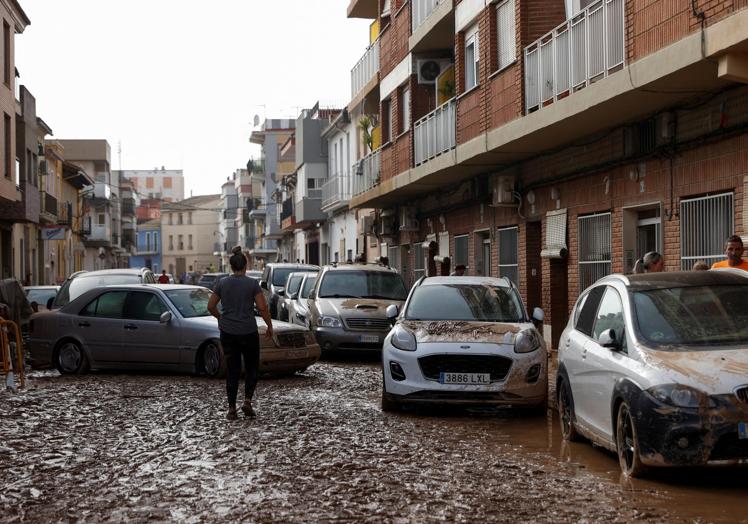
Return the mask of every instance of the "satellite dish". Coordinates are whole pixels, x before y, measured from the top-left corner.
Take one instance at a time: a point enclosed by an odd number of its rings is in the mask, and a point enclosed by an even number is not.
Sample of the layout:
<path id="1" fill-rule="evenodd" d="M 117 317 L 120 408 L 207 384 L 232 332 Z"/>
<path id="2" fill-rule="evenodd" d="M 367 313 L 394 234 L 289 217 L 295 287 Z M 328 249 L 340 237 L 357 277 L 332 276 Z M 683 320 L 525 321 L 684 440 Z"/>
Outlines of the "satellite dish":
<path id="1" fill-rule="evenodd" d="M 259 126 L 260 120 L 259 115 L 254 115 L 253 122 L 253 124 L 255 127 Z"/>

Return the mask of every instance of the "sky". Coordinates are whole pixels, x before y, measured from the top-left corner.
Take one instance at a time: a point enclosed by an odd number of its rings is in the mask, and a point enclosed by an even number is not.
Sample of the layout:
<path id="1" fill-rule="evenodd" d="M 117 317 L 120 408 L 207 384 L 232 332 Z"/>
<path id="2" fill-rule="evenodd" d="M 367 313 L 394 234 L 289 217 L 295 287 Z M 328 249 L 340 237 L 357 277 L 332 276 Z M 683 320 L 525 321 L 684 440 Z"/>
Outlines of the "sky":
<path id="1" fill-rule="evenodd" d="M 60 139 L 108 139 L 112 150 L 111 169 L 151 169 L 158 166 L 185 171 L 185 196 L 218 193 L 222 184 L 236 169 L 245 167 L 249 156 L 259 157 L 259 147 L 248 142 L 255 118 L 295 118 L 302 108 L 313 106 L 318 100 L 325 106 L 344 107 L 350 100 L 350 71 L 368 46 L 368 20 L 346 19 L 347 0 L 135 0 L 19 0 L 32 24 L 16 38 L 16 64 L 21 82 L 37 100 L 37 113 Z"/>

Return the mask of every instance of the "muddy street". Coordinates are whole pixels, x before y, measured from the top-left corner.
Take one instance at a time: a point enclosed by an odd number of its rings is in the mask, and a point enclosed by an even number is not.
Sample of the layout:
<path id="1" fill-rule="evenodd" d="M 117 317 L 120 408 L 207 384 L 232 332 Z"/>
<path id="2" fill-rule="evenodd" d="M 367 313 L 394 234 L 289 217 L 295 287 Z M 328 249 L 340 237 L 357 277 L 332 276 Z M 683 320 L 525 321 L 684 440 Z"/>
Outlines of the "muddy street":
<path id="1" fill-rule="evenodd" d="M 257 419 L 225 420 L 224 382 L 187 376 L 98 374 L 65 378 L 53 372 L 31 374 L 28 388 L 17 395 L 0 393 L 0 520 L 10 522 L 162 520 L 192 522 L 242 519 L 250 521 L 381 521 L 394 522 L 429 521 L 596 522 L 746 522 L 745 499 L 748 493 L 744 470 L 664 473 L 649 481 L 622 482 L 615 456 L 583 444 L 561 445 L 557 421 L 550 415 L 518 415 L 500 410 L 386 414 L 380 410 L 381 372 L 377 362 L 324 361 L 313 366 L 300 376 L 262 379 L 257 390 Z"/>

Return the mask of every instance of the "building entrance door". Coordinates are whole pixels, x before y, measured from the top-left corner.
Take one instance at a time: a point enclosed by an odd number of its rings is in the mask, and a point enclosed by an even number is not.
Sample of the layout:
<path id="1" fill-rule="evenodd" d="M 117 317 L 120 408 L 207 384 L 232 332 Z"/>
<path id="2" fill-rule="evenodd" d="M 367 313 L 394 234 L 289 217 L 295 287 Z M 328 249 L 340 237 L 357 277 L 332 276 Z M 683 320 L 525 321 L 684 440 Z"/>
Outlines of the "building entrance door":
<path id="1" fill-rule="evenodd" d="M 568 266 L 566 258 L 554 258 L 550 260 L 550 296 L 551 319 L 551 341 L 552 347 L 557 349 L 560 336 L 568 321 Z"/>

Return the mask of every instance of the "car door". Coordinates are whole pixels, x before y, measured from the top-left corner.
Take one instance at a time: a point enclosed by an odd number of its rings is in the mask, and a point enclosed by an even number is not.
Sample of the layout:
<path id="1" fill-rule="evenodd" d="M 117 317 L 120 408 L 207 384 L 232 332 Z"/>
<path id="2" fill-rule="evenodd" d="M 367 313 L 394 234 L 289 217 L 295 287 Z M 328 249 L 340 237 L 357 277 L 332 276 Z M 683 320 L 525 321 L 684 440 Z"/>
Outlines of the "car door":
<path id="1" fill-rule="evenodd" d="M 574 315 L 574 329 L 570 331 L 569 336 L 563 349 L 564 355 L 564 362 L 568 376 L 573 398 L 576 419 L 583 424 L 587 424 L 590 416 L 588 397 L 589 379 L 588 374 L 590 370 L 586 358 L 585 347 L 591 335 L 597 310 L 606 286 L 596 286 L 580 299 Z"/>
<path id="2" fill-rule="evenodd" d="M 114 290 L 102 293 L 88 303 L 72 320 L 74 329 L 98 366 L 105 367 L 111 366 L 120 361 L 121 357 L 123 334 L 123 322 L 122 314 L 127 292 Z"/>
<path id="3" fill-rule="evenodd" d="M 622 377 L 630 376 L 632 367 L 637 363 L 628 356 L 626 329 L 626 320 L 622 300 L 618 291 L 613 286 L 607 286 L 597 311 L 591 337 L 585 346 L 586 352 L 587 374 L 586 372 L 587 394 L 586 400 L 589 404 L 589 422 L 595 430 L 612 441 L 613 437 L 612 426 L 611 400 L 615 386 Z M 598 341 L 600 334 L 609 329 L 613 329 L 622 346 L 621 351 L 601 346 Z"/>
<path id="4" fill-rule="evenodd" d="M 169 310 L 165 303 L 157 293 L 149 291 L 128 291 L 123 310 L 124 323 L 123 356 L 124 361 L 134 364 L 149 366 L 167 366 L 179 364 L 179 333 L 175 319 L 171 322 L 162 324 L 160 320 L 161 314 Z"/>

